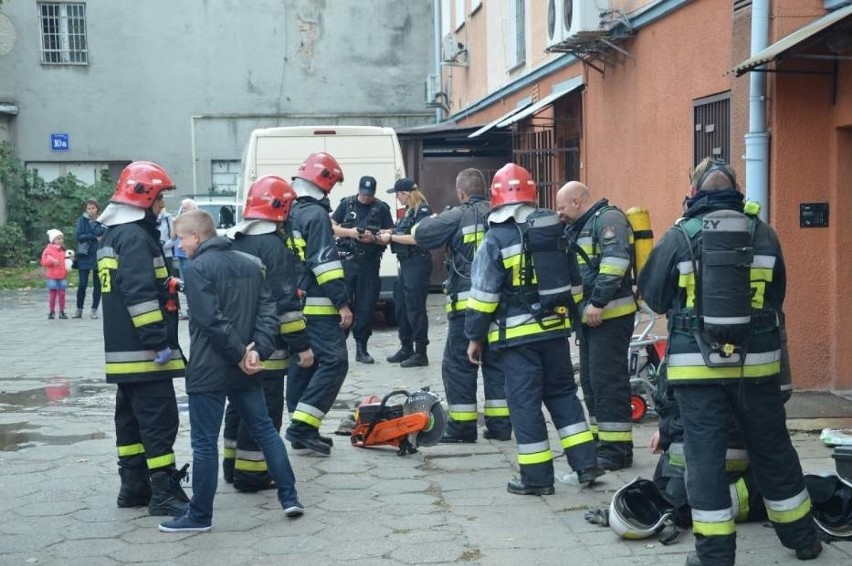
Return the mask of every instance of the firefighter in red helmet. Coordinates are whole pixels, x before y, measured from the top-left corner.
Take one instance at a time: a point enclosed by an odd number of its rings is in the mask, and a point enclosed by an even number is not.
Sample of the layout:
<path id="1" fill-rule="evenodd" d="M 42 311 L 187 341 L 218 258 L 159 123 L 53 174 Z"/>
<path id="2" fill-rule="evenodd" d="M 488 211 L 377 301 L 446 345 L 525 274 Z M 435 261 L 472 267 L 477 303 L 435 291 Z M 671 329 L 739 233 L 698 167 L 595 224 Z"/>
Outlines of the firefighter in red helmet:
<path id="1" fill-rule="evenodd" d="M 112 198 L 98 220 L 108 228 L 99 245 L 97 263 L 103 298 L 103 324 L 107 382 L 117 384 L 115 411 L 116 440 L 121 487 L 117 500 L 118 507 L 148 506 L 150 515 L 173 516 L 180 514 L 187 506 L 188 498 L 180 486 L 188 465 L 178 471 L 173 447 L 179 426 L 179 417 L 172 379 L 185 376 L 185 360 L 178 343 L 178 311 L 167 308 L 170 273 L 160 243 L 153 205 L 163 198 L 163 191 L 176 188 L 167 174 L 158 164 L 143 161 L 131 163 L 122 171 Z"/>
<path id="2" fill-rule="evenodd" d="M 555 211 L 537 208 L 536 185 L 526 169 L 510 162 L 496 173 L 491 184 L 491 211 L 488 217 L 489 227 L 473 260 L 470 293 L 467 304 L 465 334 L 469 340 L 468 353 L 471 362 L 480 364 L 483 342 L 487 340 L 490 350 L 498 353 L 505 377 L 510 419 L 516 437 L 520 477 L 507 482 L 507 492 L 520 495 L 548 495 L 554 493 L 554 473 L 551 448 L 541 406 L 546 405 L 556 428 L 569 463 L 582 485 L 591 485 L 603 472 L 597 465 L 595 440 L 586 422 L 582 406 L 576 394 L 568 340 L 571 332 L 574 291 L 580 287 L 578 268 L 560 242 L 561 228 Z"/>
<path id="3" fill-rule="evenodd" d="M 330 455 L 332 438 L 319 434 L 322 420 L 330 409 L 342 385 L 348 370 L 348 355 L 345 332 L 352 324 L 353 320 L 343 269 L 334 238 L 330 216 L 331 209 L 328 194 L 336 184 L 344 180 L 340 165 L 330 154 L 317 152 L 309 155 L 301 165 L 292 180 L 292 186 L 297 196 L 290 212 L 287 244 L 297 258 L 297 280 L 305 299 L 303 310 L 311 345 L 317 361 L 310 367 L 290 367 L 286 387 L 287 407 L 292 419 L 284 435 L 294 449 L 307 448 L 324 455 Z"/>
<path id="4" fill-rule="evenodd" d="M 260 259 L 266 271 L 266 279 L 277 305 L 280 331 L 277 350 L 267 359 L 263 361 L 262 380 L 268 414 L 279 433 L 282 425 L 284 406 L 284 386 L 291 355 L 295 355 L 298 365 L 306 368 L 314 364 L 300 300 L 296 290 L 296 258 L 286 245 L 285 225 L 296 194 L 288 182 L 278 176 L 261 176 L 250 186 L 247 196 L 242 221 L 226 233 L 232 241 L 234 250 L 250 254 Z M 234 407 L 229 403 L 225 414 L 223 472 L 225 481 L 232 482 L 237 491 L 250 492 L 276 487 L 263 453 Z"/>

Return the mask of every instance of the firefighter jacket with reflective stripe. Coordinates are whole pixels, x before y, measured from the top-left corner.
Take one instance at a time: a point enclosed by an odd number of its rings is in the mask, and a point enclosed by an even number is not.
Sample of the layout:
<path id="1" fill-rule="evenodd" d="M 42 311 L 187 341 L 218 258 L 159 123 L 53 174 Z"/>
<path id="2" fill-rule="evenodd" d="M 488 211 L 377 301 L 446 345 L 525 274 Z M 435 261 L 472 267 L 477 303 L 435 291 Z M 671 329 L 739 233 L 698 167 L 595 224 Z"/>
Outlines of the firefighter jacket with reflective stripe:
<path id="1" fill-rule="evenodd" d="M 279 327 L 276 304 L 266 282 L 261 261 L 256 256 L 232 250 L 231 241 L 224 237 L 214 237 L 203 242 L 198 248 L 195 255 L 185 268 L 185 290 L 191 317 L 189 326 L 192 352 L 186 374 L 186 393 L 218 391 L 258 386 L 260 375 L 249 376 L 242 372 L 238 365 L 245 353 L 246 346 L 252 342 L 263 360 L 268 359 L 276 349 L 276 339 Z"/>
<path id="2" fill-rule="evenodd" d="M 101 240 L 97 254 L 98 275 L 101 286 L 103 327 L 107 381 L 111 383 L 124 383 L 183 377 L 185 372 L 185 361 L 178 343 L 178 311 L 168 312 L 165 307 L 168 297 L 164 284 L 170 274 L 159 244 L 159 233 L 154 223 L 144 220 L 110 227 Z M 154 364 L 156 353 L 167 347 L 172 349 L 172 359 L 164 365 Z"/>
<path id="3" fill-rule="evenodd" d="M 299 260 L 297 282 L 298 287 L 305 292 L 306 297 L 303 311 L 305 315 L 316 316 L 338 316 L 338 309 L 349 302 L 342 264 L 340 260 L 334 238 L 327 199 L 319 201 L 310 197 L 300 197 L 293 203 L 288 221 L 289 231 L 286 243 Z"/>
<path id="4" fill-rule="evenodd" d="M 283 342 L 278 344 L 295 353 L 310 349 L 310 343 L 302 310 L 301 301 L 297 295 L 296 280 L 297 261 L 294 254 L 285 245 L 283 232 L 277 231 L 268 233 L 253 235 L 237 234 L 232 244 L 234 250 L 250 254 L 260 259 L 265 269 L 267 282 L 277 305 L 280 337 Z M 284 370 L 287 362 L 286 352 L 279 352 L 265 362 L 264 367 L 271 370 Z"/>
<path id="5" fill-rule="evenodd" d="M 697 277 L 690 247 L 691 243 L 700 270 L 700 229 L 689 243 L 683 230 L 677 226 L 670 228 L 653 250 L 639 277 L 639 289 L 643 298 L 656 313 L 667 313 L 669 336 L 667 363 L 669 384 L 727 382 L 741 377 L 750 380 L 777 379 L 780 373 L 781 343 L 779 321 L 782 311 L 786 287 L 786 274 L 780 243 L 774 229 L 755 218 L 753 239 L 754 257 L 750 272 L 752 295 L 752 334 L 742 366 L 706 367 L 694 334 L 698 326 L 694 310 Z M 742 211 L 742 194 L 730 195 L 733 191 L 711 191 L 703 195 L 699 193 L 686 213 L 686 219 L 701 218 L 711 211 L 727 209 Z"/>
<path id="6" fill-rule="evenodd" d="M 418 246 L 431 250 L 437 249 L 443 245 L 447 246 L 447 260 L 448 278 L 444 291 L 447 297 L 446 310 L 449 318 L 464 316 L 471 284 L 470 275 L 474 253 L 484 238 L 486 227 L 486 217 L 490 209 L 489 201 L 480 196 L 474 196 L 457 207 L 442 212 L 436 217 L 428 217 L 419 222 L 412 231 Z"/>
<path id="7" fill-rule="evenodd" d="M 571 323 L 569 313 L 541 312 L 535 280 L 526 281 L 531 254 L 523 251 L 523 225 L 518 225 L 511 219 L 505 222 L 491 225 L 474 257 L 472 267 L 471 288 L 467 302 L 465 325 L 465 336 L 470 340 L 487 341 L 493 350 L 551 339 L 555 337 L 570 335 Z M 578 296 L 583 283 L 576 262 L 572 259 L 570 272 L 564 275 Z"/>
<path id="8" fill-rule="evenodd" d="M 580 247 L 588 257 L 588 261 L 578 253 L 577 258 L 582 276 L 584 289 L 584 298 L 587 303 L 603 309 L 602 319 L 606 320 L 634 313 L 637 309 L 632 287 L 633 236 L 629 221 L 622 211 L 610 205 L 607 199 L 601 199 L 576 221 L 566 228 L 566 235 Z"/>

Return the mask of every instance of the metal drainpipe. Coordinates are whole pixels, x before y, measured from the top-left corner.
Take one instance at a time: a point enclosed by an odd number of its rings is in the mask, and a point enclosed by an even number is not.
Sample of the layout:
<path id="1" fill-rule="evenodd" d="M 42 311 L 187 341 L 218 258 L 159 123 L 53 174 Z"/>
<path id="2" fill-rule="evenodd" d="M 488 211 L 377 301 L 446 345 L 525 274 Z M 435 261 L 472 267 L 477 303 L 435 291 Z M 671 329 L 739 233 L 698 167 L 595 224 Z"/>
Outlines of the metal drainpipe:
<path id="1" fill-rule="evenodd" d="M 434 51 L 435 69 L 438 79 L 438 85 L 442 86 L 441 50 L 442 41 L 441 32 L 441 0 L 433 0 L 433 17 Z M 436 123 L 442 122 L 442 110 L 439 106 L 435 111 L 435 117 Z"/>
<path id="2" fill-rule="evenodd" d="M 766 73 L 760 72 L 749 72 L 750 82 L 749 105 L 749 133 L 745 134 L 746 194 L 747 198 L 761 203 L 760 219 L 768 221 L 769 201 L 768 181 L 769 165 L 769 134 L 766 130 Z M 752 5 L 751 34 L 751 57 L 768 47 L 770 0 L 753 0 Z"/>

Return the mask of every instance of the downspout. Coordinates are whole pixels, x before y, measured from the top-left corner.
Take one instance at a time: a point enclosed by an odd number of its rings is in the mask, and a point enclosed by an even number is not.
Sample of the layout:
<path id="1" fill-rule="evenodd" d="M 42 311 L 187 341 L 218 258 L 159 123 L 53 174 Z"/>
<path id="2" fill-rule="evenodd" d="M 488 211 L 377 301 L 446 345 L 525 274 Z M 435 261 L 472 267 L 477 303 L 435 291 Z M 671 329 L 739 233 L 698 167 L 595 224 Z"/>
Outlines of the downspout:
<path id="1" fill-rule="evenodd" d="M 760 219 L 768 221 L 769 201 L 768 179 L 769 175 L 769 134 L 766 129 L 766 73 L 753 71 L 749 73 L 750 81 L 749 104 L 749 132 L 745 135 L 746 195 L 748 199 L 755 200 L 761 204 Z M 751 57 L 768 47 L 770 0 L 753 0 L 752 5 L 751 34 Z"/>
<path id="2" fill-rule="evenodd" d="M 433 0 L 433 20 L 434 48 L 434 55 L 435 73 L 438 78 L 438 84 L 442 85 L 441 49 L 442 44 L 441 29 L 441 0 Z M 442 109 L 438 106 L 435 111 L 435 119 L 436 123 L 442 122 Z"/>

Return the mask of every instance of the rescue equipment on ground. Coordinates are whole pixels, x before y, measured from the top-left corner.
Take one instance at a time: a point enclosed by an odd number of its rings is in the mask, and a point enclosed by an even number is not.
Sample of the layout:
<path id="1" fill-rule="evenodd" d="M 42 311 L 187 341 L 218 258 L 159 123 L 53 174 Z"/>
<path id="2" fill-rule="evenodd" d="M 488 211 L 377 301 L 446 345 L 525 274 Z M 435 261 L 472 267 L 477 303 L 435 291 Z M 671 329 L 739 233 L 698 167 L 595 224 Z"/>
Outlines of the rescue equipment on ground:
<path id="1" fill-rule="evenodd" d="M 412 394 L 402 389 L 392 391 L 382 398 L 371 396 L 364 398 L 356 410 L 355 419 L 356 425 L 352 433 L 351 442 L 354 446 L 364 448 L 372 446 L 389 445 L 396 447 L 400 456 L 417 452 L 418 447 L 427 447 L 437 445 L 444 433 L 447 421 L 447 416 L 437 395 L 424 388 Z M 402 395 L 407 399 L 401 404 L 389 404 L 389 399 Z"/>
<path id="2" fill-rule="evenodd" d="M 695 228 L 696 218 L 677 223 L 688 240 L 696 280 L 694 304 L 697 326 L 694 330 L 698 345 L 707 367 L 743 366 L 752 332 L 751 305 L 752 290 L 750 284 L 751 266 L 754 257 L 753 238 L 753 220 L 744 214 L 733 210 L 720 210 L 709 213 L 701 220 L 700 237 L 700 266 L 698 261 L 691 237 L 699 232 Z M 690 231 L 689 224 L 694 226 Z"/>
<path id="3" fill-rule="evenodd" d="M 654 245 L 649 211 L 643 207 L 635 206 L 627 210 L 625 214 L 632 228 L 634 239 L 633 247 L 634 253 L 633 270 L 634 268 L 634 282 L 637 278 L 641 270 L 645 265 Z"/>
<path id="4" fill-rule="evenodd" d="M 811 499 L 812 506 L 811 513 L 822 537 L 829 540 L 833 538 L 844 539 L 852 539 L 852 481 L 845 479 L 832 470 L 819 475 L 809 474 L 803 476 Z"/>
<path id="5" fill-rule="evenodd" d="M 659 541 L 665 545 L 673 543 L 679 537 L 680 531 L 675 522 L 674 505 L 669 501 L 652 481 L 638 477 L 619 489 L 612 498 L 607 516 L 609 526 L 622 538 L 634 540 L 645 539 L 660 533 L 667 527 L 671 527 L 671 533 Z"/>

